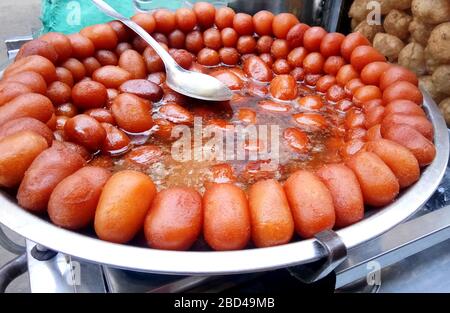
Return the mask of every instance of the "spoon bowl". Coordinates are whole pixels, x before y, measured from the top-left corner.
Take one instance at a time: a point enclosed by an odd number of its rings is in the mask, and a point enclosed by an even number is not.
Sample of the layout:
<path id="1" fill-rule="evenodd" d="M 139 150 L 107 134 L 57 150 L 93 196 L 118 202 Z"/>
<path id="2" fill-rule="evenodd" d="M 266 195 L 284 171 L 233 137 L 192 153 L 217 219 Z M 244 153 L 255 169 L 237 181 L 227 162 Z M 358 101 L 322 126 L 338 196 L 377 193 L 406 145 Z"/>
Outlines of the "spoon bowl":
<path id="1" fill-rule="evenodd" d="M 171 74 L 167 73 L 166 82 L 169 87 L 175 91 L 184 95 L 202 100 L 213 101 L 226 101 L 230 100 L 232 95 L 230 89 L 217 79 L 211 76 L 197 72 L 186 70 L 180 67 L 179 71 L 175 74 Z M 200 93 L 198 84 L 202 84 L 201 89 Z"/>
<path id="2" fill-rule="evenodd" d="M 232 92 L 227 86 L 217 79 L 211 76 L 193 71 L 189 71 L 179 66 L 166 50 L 149 34 L 141 27 L 131 20 L 123 16 L 108 4 L 102 0 L 92 0 L 93 3 L 103 12 L 111 17 L 120 21 L 131 29 L 151 46 L 161 58 L 166 68 L 166 84 L 172 89 L 177 92 L 192 98 L 210 101 L 226 101 L 232 99 Z"/>

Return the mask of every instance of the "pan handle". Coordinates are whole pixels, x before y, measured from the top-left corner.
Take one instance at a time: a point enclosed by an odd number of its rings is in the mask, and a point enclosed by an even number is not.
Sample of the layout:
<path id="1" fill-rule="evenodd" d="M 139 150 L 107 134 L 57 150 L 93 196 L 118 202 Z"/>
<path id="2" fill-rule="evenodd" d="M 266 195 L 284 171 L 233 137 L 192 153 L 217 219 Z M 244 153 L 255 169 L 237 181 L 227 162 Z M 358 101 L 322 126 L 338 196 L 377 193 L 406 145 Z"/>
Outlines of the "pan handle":
<path id="1" fill-rule="evenodd" d="M 327 256 L 325 260 L 320 260 L 316 262 L 309 264 L 300 265 L 287 268 L 291 275 L 303 282 L 308 284 L 316 282 L 324 278 L 328 275 L 347 258 L 347 248 L 337 233 L 331 230 L 327 230 L 314 235 L 320 245 L 325 249 Z"/>

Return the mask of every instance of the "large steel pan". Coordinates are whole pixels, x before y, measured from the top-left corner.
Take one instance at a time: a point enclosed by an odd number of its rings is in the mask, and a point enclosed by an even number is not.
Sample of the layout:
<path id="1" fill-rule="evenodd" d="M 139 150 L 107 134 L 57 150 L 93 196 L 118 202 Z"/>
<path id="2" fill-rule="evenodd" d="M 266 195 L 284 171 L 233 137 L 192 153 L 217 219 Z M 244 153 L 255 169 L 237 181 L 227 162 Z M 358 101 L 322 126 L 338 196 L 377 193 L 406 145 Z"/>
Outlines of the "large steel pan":
<path id="1" fill-rule="evenodd" d="M 326 257 L 326 250 L 314 239 L 305 240 L 275 247 L 224 252 L 200 251 L 188 251 L 182 252 L 158 250 L 137 246 L 109 243 L 87 235 L 63 229 L 52 224 L 43 218 L 32 214 L 19 207 L 14 199 L 1 190 L 0 195 L 0 223 L 21 235 L 48 248 L 89 261 L 136 271 L 171 274 L 205 275 L 228 274 L 262 271 L 309 263 Z M 378 236 L 402 222 L 415 213 L 432 195 L 437 188 L 446 170 L 449 154 L 449 137 L 445 122 L 436 105 L 430 97 L 425 93 L 424 107 L 434 126 L 437 154 L 433 163 L 424 169 L 419 181 L 411 187 L 403 192 L 395 202 L 367 216 L 360 222 L 336 232 L 348 250 Z"/>

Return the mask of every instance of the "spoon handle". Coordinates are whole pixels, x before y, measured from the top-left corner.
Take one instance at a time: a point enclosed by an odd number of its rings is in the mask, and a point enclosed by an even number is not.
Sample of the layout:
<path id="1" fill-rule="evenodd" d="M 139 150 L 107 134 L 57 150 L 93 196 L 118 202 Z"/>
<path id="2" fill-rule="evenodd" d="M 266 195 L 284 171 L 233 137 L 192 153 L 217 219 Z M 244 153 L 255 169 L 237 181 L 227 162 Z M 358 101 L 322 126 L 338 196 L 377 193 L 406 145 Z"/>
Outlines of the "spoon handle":
<path id="1" fill-rule="evenodd" d="M 103 12 L 109 16 L 122 22 L 123 23 L 135 32 L 151 46 L 161 58 L 165 64 L 166 70 L 169 70 L 168 67 L 176 67 L 177 64 L 167 51 L 149 34 L 139 25 L 133 21 L 125 17 L 118 12 L 108 4 L 102 0 L 92 0 L 93 3 Z"/>

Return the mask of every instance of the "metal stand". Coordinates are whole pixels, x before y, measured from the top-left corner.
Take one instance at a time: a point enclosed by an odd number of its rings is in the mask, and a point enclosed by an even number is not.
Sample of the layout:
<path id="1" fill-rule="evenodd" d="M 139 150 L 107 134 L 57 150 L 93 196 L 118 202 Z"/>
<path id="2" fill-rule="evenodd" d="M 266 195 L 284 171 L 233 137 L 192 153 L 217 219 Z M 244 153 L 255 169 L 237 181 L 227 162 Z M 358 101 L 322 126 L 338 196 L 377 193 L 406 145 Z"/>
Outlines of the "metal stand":
<path id="1" fill-rule="evenodd" d="M 28 270 L 30 274 L 30 286 L 32 292 L 43 293 L 106 293 L 106 288 L 103 277 L 103 272 L 100 265 L 81 261 L 67 255 L 50 250 L 27 239 Z"/>
<path id="2" fill-rule="evenodd" d="M 340 288 L 359 280 L 366 279 L 368 284 L 378 284 L 376 275 L 379 275 L 381 270 L 429 248 L 437 245 L 449 239 L 450 237 L 450 206 L 445 207 L 410 220 L 400 225 L 383 235 L 360 246 L 350 250 L 348 257 L 336 270 L 337 276 L 336 288 Z M 441 271 L 441 275 L 446 275 Z M 438 255 L 432 257 L 438 258 Z"/>

